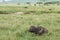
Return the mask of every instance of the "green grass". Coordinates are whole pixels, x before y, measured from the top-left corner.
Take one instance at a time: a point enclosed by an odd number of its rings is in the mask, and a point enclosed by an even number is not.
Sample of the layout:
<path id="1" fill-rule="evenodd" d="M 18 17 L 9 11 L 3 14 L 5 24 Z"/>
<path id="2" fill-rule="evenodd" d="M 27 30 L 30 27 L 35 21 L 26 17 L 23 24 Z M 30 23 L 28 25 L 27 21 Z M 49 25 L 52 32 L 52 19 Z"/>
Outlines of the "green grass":
<path id="1" fill-rule="evenodd" d="M 44 14 L 38 15 L 34 14 L 36 15 L 26 14 L 22 15 L 10 14 L 0 14 L 0 40 L 60 40 L 60 14 L 56 14 L 52 13 L 53 14 Z M 31 25 L 41 25 L 48 29 L 49 31 L 49 33 L 44 35 L 38 36 L 35 35 L 30 33 L 29 31 L 28 33 L 28 30 L 30 26 Z"/>
<path id="2" fill-rule="evenodd" d="M 14 11 L 14 12 L 16 12 L 16 9 L 17 11 L 24 11 L 24 12 L 31 11 L 31 10 L 36 11 L 35 14 L 22 14 L 22 15 L 18 15 L 18 14 L 0 14 L 0 40 L 60 40 L 60 14 L 57 13 L 42 13 L 40 11 L 37 11 L 38 9 L 35 9 L 35 10 L 32 9 L 29 9 L 27 10 L 27 9 L 25 9 L 22 7 L 22 9 L 21 10 L 20 9 L 19 10 L 17 9 L 18 7 L 15 6 L 15 7 L 11 7 L 9 6 L 9 7 L 5 7 L 4 5 L 3 7 L 0 7 L 1 9 L 0 9 L 1 11 L 6 11 L 7 12 L 10 13 L 10 9 L 12 12 L 11 13 Z M 28 30 L 31 25 L 42 25 L 44 27 L 48 29 L 48 33 L 40 36 L 37 36 L 35 34 L 32 34 L 32 33 L 28 32 Z M 33 8 L 33 7 L 30 7 L 30 8 Z M 41 10 L 43 10 L 41 9 Z M 57 6 L 58 7 L 58 6 Z M 38 8 L 38 7 L 37 7 Z M 52 7 L 53 8 L 53 7 Z M 6 8 L 6 9 L 5 8 Z M 58 8 L 57 8 L 58 9 Z M 14 10 L 13 9 L 14 9 Z M 13 11 L 12 10 L 13 10 Z M 25 10 L 25 11 L 24 11 Z M 46 10 L 47 11 L 47 10 Z"/>
<path id="3" fill-rule="evenodd" d="M 8 6 L 0 6 L 0 11 L 6 13 L 10 13 L 8 14 L 16 12 L 22 12 L 20 11 L 25 12 L 35 11 L 33 12 L 37 14 L 42 13 L 60 13 L 60 6 L 43 6 L 45 7 L 39 6 L 12 6 L 6 5 Z M 48 10 L 51 9 L 51 11 Z M 28 8 L 25 8 L 26 7 Z"/>

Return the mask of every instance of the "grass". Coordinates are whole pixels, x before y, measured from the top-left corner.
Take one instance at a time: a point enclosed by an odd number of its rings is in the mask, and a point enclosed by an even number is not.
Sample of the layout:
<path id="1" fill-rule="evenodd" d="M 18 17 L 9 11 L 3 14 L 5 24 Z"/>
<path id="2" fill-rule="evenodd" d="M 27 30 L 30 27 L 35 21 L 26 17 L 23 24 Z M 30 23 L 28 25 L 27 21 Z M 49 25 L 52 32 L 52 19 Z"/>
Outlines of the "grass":
<path id="1" fill-rule="evenodd" d="M 37 12 L 34 13 L 36 14 L 24 14 L 20 15 L 16 14 L 0 14 L 0 40 L 60 40 L 60 14 L 56 13 L 45 13 L 41 14 L 43 13 L 37 11 Z M 39 36 L 37 36 L 29 32 L 28 31 L 28 30 L 30 26 L 31 25 L 41 25 L 48 29 L 49 32 L 46 34 Z M 13 8 L 15 9 L 18 11 L 18 8 L 17 10 L 18 7 L 14 8 L 15 7 L 12 8 L 9 7 L 3 7 L 5 6 L 1 7 L 2 8 L 0 10 L 3 11 L 5 11 L 10 12 L 8 11 L 13 10 Z M 23 8 L 26 12 L 27 10 L 27 8 L 26 10 Z M 7 8 L 6 11 L 5 8 Z M 8 8 L 10 9 L 8 10 L 7 11 Z M 27 11 L 30 11 L 30 8 L 29 10 Z M 1 10 L 2 9 L 3 9 L 5 10 Z M 36 10 L 38 10 L 37 8 Z M 20 10 L 20 9 L 19 8 L 19 10 Z M 15 13 L 15 10 L 14 11 Z M 22 9 L 22 11 L 23 11 L 23 10 Z M 34 10 L 33 9 L 33 11 L 34 11 Z M 37 13 L 38 13 L 38 14 L 37 15 Z"/>
<path id="2" fill-rule="evenodd" d="M 42 9 L 42 6 L 12 6 L 6 5 L 8 6 L 0 6 L 0 10 L 1 12 L 10 13 L 8 14 L 16 12 L 22 12 L 20 11 L 25 12 L 35 11 L 33 12 L 37 14 L 42 13 L 60 13 L 60 6 L 44 6 Z M 25 8 L 26 7 L 28 8 Z M 50 9 L 52 10 L 49 10 Z"/>

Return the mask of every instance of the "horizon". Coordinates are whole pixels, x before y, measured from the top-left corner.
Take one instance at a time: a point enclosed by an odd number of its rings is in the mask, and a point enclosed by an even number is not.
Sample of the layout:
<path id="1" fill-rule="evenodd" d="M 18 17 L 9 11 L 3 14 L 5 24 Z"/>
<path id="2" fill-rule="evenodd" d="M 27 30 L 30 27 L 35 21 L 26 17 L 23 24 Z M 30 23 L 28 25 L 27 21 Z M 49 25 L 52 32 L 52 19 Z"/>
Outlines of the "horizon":
<path id="1" fill-rule="evenodd" d="M 30 3 L 42 2 L 42 0 L 5 0 L 5 2 L 9 3 L 13 2 L 11 3 L 19 3 L 17 2 L 21 3 L 32 2 Z M 60 1 L 60 0 L 47 0 L 44 2 L 49 2 L 56 1 Z M 0 0 L 0 3 L 3 3 L 3 0 Z"/>

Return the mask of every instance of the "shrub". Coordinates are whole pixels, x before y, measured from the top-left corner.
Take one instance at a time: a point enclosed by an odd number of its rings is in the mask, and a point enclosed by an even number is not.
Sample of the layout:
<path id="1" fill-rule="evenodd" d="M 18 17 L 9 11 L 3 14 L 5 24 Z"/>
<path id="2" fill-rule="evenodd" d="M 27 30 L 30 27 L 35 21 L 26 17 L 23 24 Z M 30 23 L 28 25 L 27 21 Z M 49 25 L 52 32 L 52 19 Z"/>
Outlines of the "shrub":
<path id="1" fill-rule="evenodd" d="M 29 7 L 25 7 L 23 8 L 27 8 Z"/>
<path id="2" fill-rule="evenodd" d="M 5 11 L 0 11 L 0 14 L 9 14 Z"/>

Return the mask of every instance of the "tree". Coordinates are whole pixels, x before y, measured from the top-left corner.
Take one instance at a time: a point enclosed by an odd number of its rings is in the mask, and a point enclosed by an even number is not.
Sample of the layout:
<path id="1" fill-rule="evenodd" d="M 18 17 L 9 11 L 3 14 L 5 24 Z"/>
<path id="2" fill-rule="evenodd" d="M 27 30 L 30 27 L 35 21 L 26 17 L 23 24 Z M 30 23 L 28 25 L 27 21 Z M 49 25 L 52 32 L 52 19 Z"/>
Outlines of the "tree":
<path id="1" fill-rule="evenodd" d="M 44 4 L 55 4 L 59 5 L 60 3 L 59 1 L 54 1 L 52 2 L 47 2 Z"/>
<path id="2" fill-rule="evenodd" d="M 20 5 L 20 3 L 17 3 L 17 5 Z"/>
<path id="3" fill-rule="evenodd" d="M 30 2 L 26 2 L 26 4 L 31 5 L 31 3 Z"/>
<path id="4" fill-rule="evenodd" d="M 36 6 L 36 4 L 33 5 Z"/>
<path id="5" fill-rule="evenodd" d="M 46 0 L 38 0 L 43 2 L 41 3 L 44 5 Z"/>
<path id="6" fill-rule="evenodd" d="M 42 2 L 44 6 L 46 0 L 42 0 L 44 2 Z"/>
<path id="7" fill-rule="evenodd" d="M 38 2 L 35 4 L 39 4 L 39 7 L 41 3 L 42 5 L 42 2 Z"/>
<path id="8" fill-rule="evenodd" d="M 17 5 L 20 5 L 20 0 L 17 0 L 18 4 L 17 2 Z"/>

